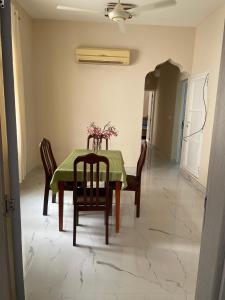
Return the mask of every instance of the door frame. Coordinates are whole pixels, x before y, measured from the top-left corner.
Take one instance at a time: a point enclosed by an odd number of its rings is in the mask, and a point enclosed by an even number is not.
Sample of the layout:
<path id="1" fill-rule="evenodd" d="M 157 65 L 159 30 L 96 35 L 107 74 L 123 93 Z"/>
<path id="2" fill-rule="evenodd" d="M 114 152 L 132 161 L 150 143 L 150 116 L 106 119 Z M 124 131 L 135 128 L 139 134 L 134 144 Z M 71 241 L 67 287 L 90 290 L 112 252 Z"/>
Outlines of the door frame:
<path id="1" fill-rule="evenodd" d="M 149 111 L 148 128 L 148 139 L 150 146 L 152 146 L 153 138 L 153 133 L 154 127 L 153 129 L 154 123 L 154 118 L 155 108 L 156 92 L 157 91 L 153 90 L 149 92 L 151 92 L 151 99 L 149 99 Z"/>
<path id="2" fill-rule="evenodd" d="M 179 125 L 180 125 L 178 138 L 177 142 L 176 157 L 176 162 L 179 163 L 181 162 L 181 158 L 183 142 L 184 132 L 184 126 L 186 110 L 186 106 L 188 93 L 188 78 L 181 80 L 179 84 L 181 85 L 181 94 L 182 100 L 180 113 L 179 118 Z"/>
<path id="3" fill-rule="evenodd" d="M 21 221 L 20 200 L 19 178 L 18 161 L 17 139 L 16 120 L 15 102 L 14 85 L 13 70 L 12 47 L 11 24 L 11 0 L 7 0 L 4 4 L 4 8 L 0 9 L 1 34 L 2 54 L 3 78 L 4 84 L 5 106 L 6 127 L 7 135 L 8 157 L 9 186 L 10 188 L 8 198 L 14 201 L 14 209 L 11 215 L 12 237 L 12 251 L 9 255 L 13 256 L 14 268 L 15 290 L 15 296 L 16 300 L 25 300 L 23 272 L 22 249 Z"/>
<path id="4" fill-rule="evenodd" d="M 0 119 L 0 242 L 0 276 L 1 292 L 1 296 L 2 296 L 4 300 L 9 300 L 13 299 L 14 295 L 13 294 L 13 285 L 14 279 L 13 281 L 14 276 L 12 276 L 13 271 L 11 270 L 10 265 L 9 245 L 8 236 L 7 223 L 5 211 L 5 201 L 4 197 L 5 197 L 4 179 L 3 160 L 2 140 L 1 117 Z"/>
<path id="5" fill-rule="evenodd" d="M 198 300 L 224 300 L 225 282 L 223 272 L 225 257 L 225 184 L 224 180 L 225 176 L 225 138 L 225 104 L 224 100 L 225 96 L 225 33 L 223 33 L 223 44 L 220 69 L 216 106 L 212 139 L 207 187 L 207 194 L 205 206 L 205 218 L 202 235 L 197 284 L 195 299 Z"/>
<path id="6" fill-rule="evenodd" d="M 150 143 L 150 136 L 149 132 L 150 128 L 149 129 L 150 123 L 150 118 L 151 110 L 150 105 L 151 107 L 151 101 L 152 97 L 151 95 L 152 91 L 146 91 L 144 92 L 148 92 L 148 115 L 147 126 L 146 139 L 147 143 Z"/>
<path id="7" fill-rule="evenodd" d="M 193 80 L 198 79 L 207 78 L 209 72 L 203 72 L 205 73 L 196 74 L 189 77 L 188 78 L 188 86 L 186 98 L 185 119 L 184 119 L 183 140 L 181 151 L 182 151 L 181 156 L 181 167 L 185 170 L 186 170 L 195 177 L 198 178 L 200 169 L 198 167 L 198 171 L 196 172 L 188 168 L 187 164 L 188 152 L 189 134 L 193 133 L 189 131 L 190 129 L 189 123 L 190 124 L 191 123 L 189 120 L 190 117 L 189 112 L 191 108 L 192 102 L 191 104 L 190 98 L 192 97 L 193 91 L 190 87 L 192 83 Z M 200 166 L 202 148 L 203 140 L 203 132 L 200 132 L 200 142 L 199 140 L 200 147 L 198 155 L 198 165 Z M 204 87 L 207 88 L 206 91 L 205 97 L 206 105 L 207 107 L 208 93 L 208 86 Z"/>

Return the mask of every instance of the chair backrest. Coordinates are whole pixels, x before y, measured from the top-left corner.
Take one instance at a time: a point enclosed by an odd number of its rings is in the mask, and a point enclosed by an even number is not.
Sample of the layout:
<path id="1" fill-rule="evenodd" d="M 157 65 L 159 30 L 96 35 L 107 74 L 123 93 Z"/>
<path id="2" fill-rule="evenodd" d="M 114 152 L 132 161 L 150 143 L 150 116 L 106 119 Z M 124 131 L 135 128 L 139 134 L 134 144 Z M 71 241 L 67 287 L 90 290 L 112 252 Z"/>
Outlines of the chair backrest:
<path id="1" fill-rule="evenodd" d="M 98 137 L 94 135 L 89 135 L 87 141 L 87 149 L 90 149 L 90 145 L 91 147 L 90 143 L 92 139 L 92 146 L 93 146 L 95 142 L 96 147 L 97 149 L 98 147 L 99 151 L 102 145 L 102 142 L 105 141 L 105 150 L 108 150 L 108 138 L 104 137 L 105 136 Z"/>
<path id="2" fill-rule="evenodd" d="M 82 203 L 85 208 L 91 210 L 92 208 L 97 209 L 103 204 L 100 201 L 100 181 L 104 181 L 100 177 L 100 163 L 102 168 L 105 164 L 105 176 L 104 180 L 105 184 L 105 208 L 109 208 L 108 203 L 109 205 L 109 162 L 108 158 L 91 153 L 87 155 L 77 157 L 74 162 L 74 183 L 73 196 L 74 204 L 77 204 L 79 186 L 78 188 L 78 182 L 82 181 L 82 195 L 83 199 Z M 78 164 L 83 162 L 83 167 L 82 178 L 78 178 Z"/>
<path id="3" fill-rule="evenodd" d="M 42 141 L 40 144 L 40 152 L 43 165 L 45 171 L 46 179 L 50 181 L 57 167 L 57 165 L 54 157 L 53 154 L 51 146 L 50 141 L 45 138 L 44 137 Z"/>
<path id="4" fill-rule="evenodd" d="M 144 164 L 146 156 L 147 148 L 147 142 L 145 141 L 141 146 L 141 151 L 138 161 L 137 166 L 136 175 L 140 180 L 141 176 L 141 175 Z"/>

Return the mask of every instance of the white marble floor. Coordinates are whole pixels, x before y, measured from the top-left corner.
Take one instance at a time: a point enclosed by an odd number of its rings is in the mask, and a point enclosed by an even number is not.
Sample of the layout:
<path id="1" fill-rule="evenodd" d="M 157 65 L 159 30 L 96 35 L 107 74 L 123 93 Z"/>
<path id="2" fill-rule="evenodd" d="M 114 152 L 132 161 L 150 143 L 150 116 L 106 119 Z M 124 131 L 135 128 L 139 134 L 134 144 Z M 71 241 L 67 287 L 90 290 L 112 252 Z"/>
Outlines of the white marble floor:
<path id="1" fill-rule="evenodd" d="M 203 213 L 203 196 L 197 191 L 179 174 L 176 166 L 158 161 L 152 164 L 151 168 L 145 168 L 143 175 L 141 203 L 141 219 L 135 219 L 134 194 L 127 192 L 122 192 L 122 223 L 120 234 L 115 234 L 114 226 L 110 226 L 110 245 L 104 245 L 104 228 L 103 217 L 97 213 L 86 213 L 81 216 L 77 239 L 79 247 L 72 247 L 72 196 L 70 192 L 66 193 L 64 218 L 65 222 L 65 232 L 58 232 L 57 205 L 50 203 L 48 217 L 42 216 L 43 193 L 44 176 L 41 169 L 36 170 L 31 173 L 21 187 L 22 205 L 22 221 L 24 270 L 26 293 L 26 300 L 138 300 L 194 300 L 199 255 L 201 228 Z M 115 223 L 112 218 L 111 224 Z"/>

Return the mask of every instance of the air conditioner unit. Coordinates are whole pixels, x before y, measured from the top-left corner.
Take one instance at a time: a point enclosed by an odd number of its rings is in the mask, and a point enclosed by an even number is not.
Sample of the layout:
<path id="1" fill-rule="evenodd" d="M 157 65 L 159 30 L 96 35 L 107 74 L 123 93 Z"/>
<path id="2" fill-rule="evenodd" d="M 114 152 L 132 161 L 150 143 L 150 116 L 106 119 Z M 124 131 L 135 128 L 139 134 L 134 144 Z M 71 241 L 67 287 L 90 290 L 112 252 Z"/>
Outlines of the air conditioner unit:
<path id="1" fill-rule="evenodd" d="M 77 49 L 76 50 L 76 54 L 77 62 L 82 63 L 86 63 L 105 64 L 130 65 L 130 50 L 124 49 L 113 49 L 93 48 L 79 48 Z"/>

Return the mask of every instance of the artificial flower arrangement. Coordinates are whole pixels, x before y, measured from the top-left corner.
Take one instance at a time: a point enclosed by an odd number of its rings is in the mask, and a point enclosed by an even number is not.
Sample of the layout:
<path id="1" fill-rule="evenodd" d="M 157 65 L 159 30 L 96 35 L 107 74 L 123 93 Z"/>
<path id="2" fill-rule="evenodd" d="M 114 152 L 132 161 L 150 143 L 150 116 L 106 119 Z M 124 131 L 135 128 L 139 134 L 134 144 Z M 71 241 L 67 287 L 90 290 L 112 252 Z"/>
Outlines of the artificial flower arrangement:
<path id="1" fill-rule="evenodd" d="M 114 136 L 118 136 L 118 132 L 115 127 L 111 125 L 111 122 L 109 122 L 102 128 L 96 125 L 95 122 L 91 122 L 87 129 L 88 135 L 91 136 L 89 135 L 93 136 L 93 148 L 95 149 L 97 148 L 98 150 L 101 149 L 101 145 L 102 139 L 109 139 Z"/>

